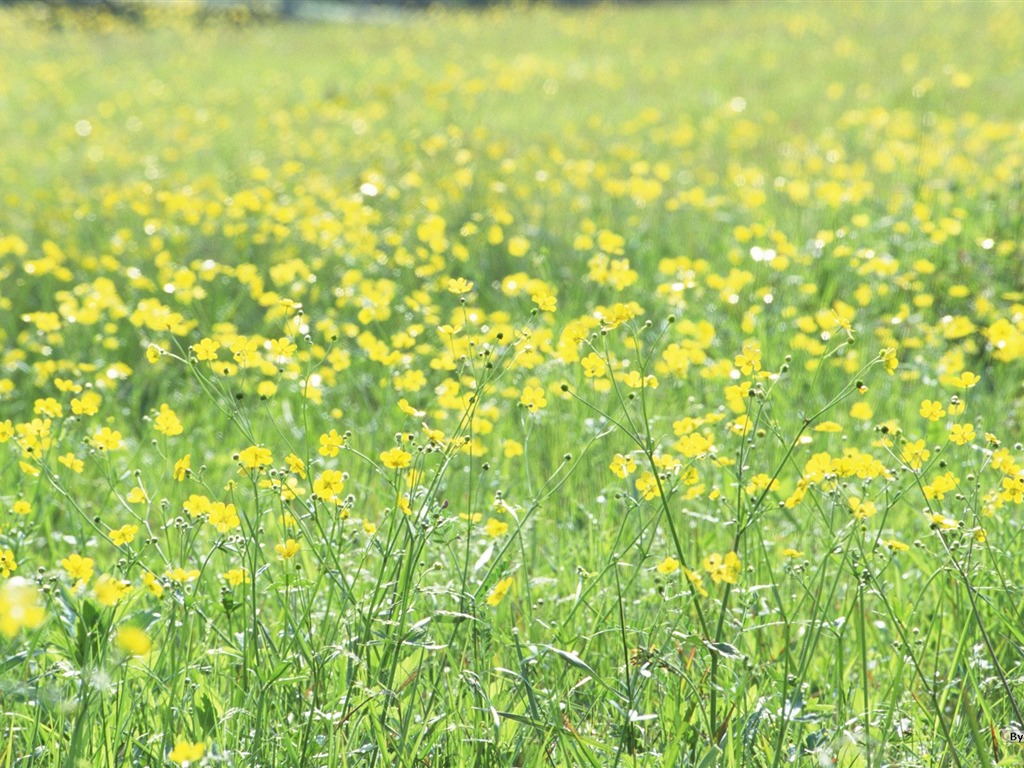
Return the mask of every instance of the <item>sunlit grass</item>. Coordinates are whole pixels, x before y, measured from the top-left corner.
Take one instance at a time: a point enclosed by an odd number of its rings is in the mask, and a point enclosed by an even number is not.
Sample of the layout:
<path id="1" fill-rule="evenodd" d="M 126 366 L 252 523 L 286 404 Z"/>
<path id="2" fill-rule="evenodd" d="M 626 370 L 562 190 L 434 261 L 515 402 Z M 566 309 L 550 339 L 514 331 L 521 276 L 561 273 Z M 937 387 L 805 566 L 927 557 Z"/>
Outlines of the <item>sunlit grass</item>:
<path id="1" fill-rule="evenodd" d="M 1015 107 L 1024 95 L 1024 20 L 1010 4 L 793 5 L 762 3 L 413 14 L 331 28 L 153 11 L 144 28 L 26 6 L 0 14 L 0 128 L 5 136 L 0 227 L 0 606 L 2 765 L 752 765 L 1020 765 L 1010 731 L 1023 732 L 1020 384 L 1024 370 L 1024 127 Z"/>

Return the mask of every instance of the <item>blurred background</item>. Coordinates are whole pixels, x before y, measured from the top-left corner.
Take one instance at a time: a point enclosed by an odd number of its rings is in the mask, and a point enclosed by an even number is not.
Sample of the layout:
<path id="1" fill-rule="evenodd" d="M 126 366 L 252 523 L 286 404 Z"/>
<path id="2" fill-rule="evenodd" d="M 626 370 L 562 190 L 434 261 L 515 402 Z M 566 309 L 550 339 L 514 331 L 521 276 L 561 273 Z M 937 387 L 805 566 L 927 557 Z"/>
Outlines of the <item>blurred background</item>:
<path id="1" fill-rule="evenodd" d="M 159 6 L 162 10 L 179 6 L 195 11 L 198 6 L 202 13 L 217 14 L 235 14 L 241 10 L 249 15 L 314 21 L 346 18 L 351 15 L 384 9 L 419 9 L 434 5 L 453 7 L 474 7 L 522 5 L 529 4 L 529 0 L 0 0 L 0 5 L 31 5 L 48 7 L 54 10 L 75 10 L 87 13 L 103 13 L 141 20 L 145 11 Z M 594 4 L 595 0 L 554 0 L 555 4 L 566 6 Z M 617 0 L 621 3 L 634 3 L 642 0 Z"/>

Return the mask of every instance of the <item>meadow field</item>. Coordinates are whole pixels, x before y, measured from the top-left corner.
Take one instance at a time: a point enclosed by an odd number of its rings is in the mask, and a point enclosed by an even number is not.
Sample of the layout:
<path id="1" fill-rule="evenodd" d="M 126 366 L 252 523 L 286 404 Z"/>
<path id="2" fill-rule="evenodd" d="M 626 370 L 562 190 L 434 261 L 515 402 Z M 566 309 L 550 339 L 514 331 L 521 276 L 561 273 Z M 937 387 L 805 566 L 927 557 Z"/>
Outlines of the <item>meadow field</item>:
<path id="1" fill-rule="evenodd" d="M 1024 765 L 1024 112 L 1024 7 L 1016 3 L 681 3 L 368 15 L 343 24 L 289 24 L 187 3 L 142 5 L 142 20 L 77 15 L 27 4 L 0 13 L 0 768 L 466 766 L 966 767 Z"/>

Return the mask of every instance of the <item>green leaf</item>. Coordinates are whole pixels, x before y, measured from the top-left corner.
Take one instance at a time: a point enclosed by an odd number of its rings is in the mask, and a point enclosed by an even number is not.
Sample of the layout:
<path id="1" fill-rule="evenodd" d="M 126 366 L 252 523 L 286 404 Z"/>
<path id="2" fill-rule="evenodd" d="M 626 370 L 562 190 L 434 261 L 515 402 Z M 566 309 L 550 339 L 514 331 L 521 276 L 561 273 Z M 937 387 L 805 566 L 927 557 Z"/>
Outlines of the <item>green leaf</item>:
<path id="1" fill-rule="evenodd" d="M 74 660 L 80 669 L 85 668 L 98 654 L 101 617 L 99 612 L 93 603 L 87 600 L 82 603 L 77 615 L 76 624 L 75 653 Z"/>

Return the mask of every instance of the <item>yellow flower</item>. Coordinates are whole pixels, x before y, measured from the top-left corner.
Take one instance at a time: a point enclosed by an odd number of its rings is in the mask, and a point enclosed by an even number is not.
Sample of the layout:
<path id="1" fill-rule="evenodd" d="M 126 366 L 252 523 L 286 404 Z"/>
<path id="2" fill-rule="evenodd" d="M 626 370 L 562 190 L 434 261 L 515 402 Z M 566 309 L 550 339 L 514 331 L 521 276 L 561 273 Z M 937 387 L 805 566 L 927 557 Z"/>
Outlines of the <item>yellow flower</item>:
<path id="1" fill-rule="evenodd" d="M 152 649 L 152 641 L 145 631 L 136 627 L 126 626 L 118 629 L 115 636 L 115 643 L 120 650 L 127 655 L 134 656 L 144 656 Z"/>
<path id="2" fill-rule="evenodd" d="M 301 478 L 306 478 L 306 466 L 304 461 L 294 454 L 290 454 L 285 457 L 285 462 L 288 467 L 289 471 Z"/>
<path id="3" fill-rule="evenodd" d="M 234 504 L 221 502 L 213 502 L 210 506 L 208 514 L 208 522 L 216 528 L 219 533 L 227 533 L 231 530 L 240 527 L 240 518 Z"/>
<path id="4" fill-rule="evenodd" d="M 526 407 L 529 411 L 533 412 L 545 407 L 547 403 L 544 391 L 541 387 L 527 386 L 523 390 L 519 402 Z"/>
<path id="5" fill-rule="evenodd" d="M 711 575 L 713 583 L 725 582 L 729 584 L 737 584 L 741 565 L 740 560 L 735 552 L 729 552 L 723 557 L 717 553 L 713 553 L 705 558 L 703 562 L 703 568 Z"/>
<path id="6" fill-rule="evenodd" d="M 63 414 L 63 406 L 55 399 L 51 397 L 35 399 L 34 407 L 34 414 L 55 418 L 60 418 Z"/>
<path id="7" fill-rule="evenodd" d="M 130 503 L 135 504 L 139 504 L 147 502 L 148 500 L 145 490 L 138 486 L 134 486 L 126 496 L 126 500 Z"/>
<path id="8" fill-rule="evenodd" d="M 487 605 L 494 607 L 500 604 L 508 593 L 514 582 L 514 577 L 507 577 L 497 582 L 497 583 L 488 596 L 486 601 Z"/>
<path id="9" fill-rule="evenodd" d="M 23 499 L 15 502 L 12 506 L 11 510 L 14 514 L 23 515 L 27 515 L 31 513 L 32 509 L 31 504 Z"/>
<path id="10" fill-rule="evenodd" d="M 850 497 L 848 503 L 852 513 L 857 519 L 862 520 L 871 517 L 877 513 L 877 507 L 872 501 L 863 501 L 857 497 Z"/>
<path id="11" fill-rule="evenodd" d="M 145 572 L 142 578 L 143 583 L 152 595 L 158 598 L 162 596 L 165 588 L 153 572 Z"/>
<path id="12" fill-rule="evenodd" d="M 496 538 L 496 537 L 506 534 L 509 528 L 508 523 L 498 520 L 495 518 L 489 518 L 485 524 L 484 529 L 488 536 Z"/>
<path id="13" fill-rule="evenodd" d="M 678 560 L 672 557 L 667 557 L 659 563 L 656 569 L 659 573 L 666 576 L 671 574 L 678 570 L 680 566 L 680 564 Z"/>
<path id="14" fill-rule="evenodd" d="M 894 551 L 909 551 L 910 547 L 906 544 L 895 539 L 890 539 L 883 542 L 887 547 Z"/>
<path id="15" fill-rule="evenodd" d="M 188 766 L 201 760 L 205 754 L 206 748 L 205 741 L 193 742 L 183 739 L 179 739 L 172 750 L 168 755 L 168 759 L 172 762 L 182 766 Z"/>
<path id="16" fill-rule="evenodd" d="M 931 421 L 936 421 L 946 415 L 946 412 L 938 401 L 929 400 L 925 399 L 921 404 L 919 410 L 919 414 L 923 417 Z"/>
<path id="17" fill-rule="evenodd" d="M 928 516 L 932 526 L 941 530 L 949 530 L 956 529 L 958 526 L 957 520 L 938 513 L 933 513 Z"/>
<path id="18" fill-rule="evenodd" d="M 163 403 L 154 421 L 154 429 L 159 432 L 167 436 L 175 436 L 180 434 L 184 431 L 181 422 L 173 410 L 165 403 Z"/>
<path id="19" fill-rule="evenodd" d="M 557 308 L 557 298 L 554 296 L 546 292 L 541 292 L 533 295 L 531 298 L 541 311 L 546 312 L 554 312 Z"/>
<path id="20" fill-rule="evenodd" d="M 109 534 L 112 543 L 119 546 L 132 543 L 138 531 L 138 525 L 125 525 L 118 529 L 111 530 Z"/>
<path id="21" fill-rule="evenodd" d="M 883 348 L 880 353 L 880 358 L 884 365 L 888 374 L 893 375 L 899 364 L 897 357 L 896 349 L 890 348 Z"/>
<path id="22" fill-rule="evenodd" d="M 313 492 L 318 496 L 329 501 L 334 501 L 342 491 L 344 486 L 344 478 L 342 472 L 335 470 L 324 470 L 318 478 L 313 482 Z"/>
<path id="23" fill-rule="evenodd" d="M 275 545 L 275 550 L 282 560 L 288 560 L 295 556 L 300 551 L 301 546 L 296 540 L 289 538 L 283 543 Z"/>
<path id="24" fill-rule="evenodd" d="M 925 446 L 924 440 L 922 439 L 915 442 L 908 442 L 902 449 L 902 458 L 912 470 L 916 470 L 920 469 L 924 462 L 928 460 L 930 456 L 930 451 Z"/>
<path id="25" fill-rule="evenodd" d="M 874 414 L 873 410 L 869 403 L 862 401 L 858 401 L 851 406 L 849 413 L 849 415 L 853 418 L 864 421 L 870 420 Z"/>
<path id="26" fill-rule="evenodd" d="M 191 494 L 187 500 L 183 504 L 183 508 L 191 517 L 196 518 L 208 514 L 212 506 L 212 502 L 206 496 L 195 494 Z"/>
<path id="27" fill-rule="evenodd" d="M 843 428 L 841 425 L 833 421 L 824 421 L 813 427 L 814 431 L 832 433 L 842 432 Z"/>
<path id="28" fill-rule="evenodd" d="M 237 568 L 231 569 L 221 575 L 221 578 L 225 579 L 231 586 L 238 586 L 238 585 L 251 583 L 251 577 L 247 569 L 239 567 Z"/>
<path id="29" fill-rule="evenodd" d="M 952 381 L 954 386 L 962 388 L 971 388 L 980 382 L 981 377 L 969 371 L 964 371 Z"/>
<path id="30" fill-rule="evenodd" d="M 608 468 L 617 476 L 624 479 L 635 471 L 637 467 L 633 458 L 629 455 L 616 454 Z"/>
<path id="31" fill-rule="evenodd" d="M 71 402 L 71 410 L 74 415 L 92 416 L 98 412 L 102 399 L 100 395 L 92 391 L 88 391 L 82 394 L 81 398 L 73 398 Z"/>
<path id="32" fill-rule="evenodd" d="M 58 461 L 67 468 L 76 473 L 81 473 L 84 468 L 84 462 L 76 457 L 74 454 L 70 452 L 58 457 Z"/>
<path id="33" fill-rule="evenodd" d="M 102 574 L 98 579 L 93 591 L 96 598 L 102 605 L 109 607 L 115 605 L 131 591 L 131 583 L 117 579 L 107 574 Z"/>
<path id="34" fill-rule="evenodd" d="M 507 458 L 514 458 L 523 455 L 524 448 L 521 442 L 508 438 L 503 441 L 503 455 Z"/>
<path id="35" fill-rule="evenodd" d="M 166 572 L 164 576 L 172 581 L 180 583 L 184 583 L 197 580 L 201 574 L 199 569 L 187 569 L 180 566 Z"/>
<path id="36" fill-rule="evenodd" d="M 635 487 L 644 500 L 650 500 L 658 496 L 659 492 L 658 482 L 656 476 L 649 471 L 645 471 L 639 476 L 635 482 Z"/>
<path id="37" fill-rule="evenodd" d="M 192 350 L 195 355 L 197 360 L 202 361 L 212 361 L 217 359 L 219 350 L 221 346 L 217 341 L 207 338 L 205 338 L 192 347 Z"/>
<path id="38" fill-rule="evenodd" d="M 328 457 L 334 457 L 338 455 L 340 448 L 344 441 L 343 436 L 339 435 L 335 429 L 331 429 L 329 433 L 321 435 L 319 439 L 319 454 Z"/>
<path id="39" fill-rule="evenodd" d="M 407 415 L 417 418 L 421 418 L 426 415 L 426 411 L 419 410 L 410 405 L 407 399 L 401 398 L 398 402 L 399 408 Z"/>
<path id="40" fill-rule="evenodd" d="M 103 451 L 114 450 L 120 448 L 122 444 L 122 436 L 120 432 L 114 431 L 107 427 L 104 427 L 92 437 L 92 444 L 98 449 Z"/>
<path id="41" fill-rule="evenodd" d="M 456 295 L 464 294 L 472 290 L 474 284 L 461 277 L 457 278 L 449 279 L 447 286 L 448 293 L 449 292 Z"/>
<path id="42" fill-rule="evenodd" d="M 397 447 L 380 453 L 379 458 L 386 468 L 393 469 L 403 469 L 409 467 L 413 455 Z"/>
<path id="43" fill-rule="evenodd" d="M 67 573 L 70 578 L 77 580 L 79 585 L 84 585 L 90 580 L 93 574 L 94 562 L 93 558 L 83 557 L 77 553 L 73 553 L 66 558 L 62 559 L 60 563 Z"/>
<path id="44" fill-rule="evenodd" d="M 772 490 L 778 488 L 778 481 L 772 478 L 765 473 L 759 473 L 752 477 L 750 482 L 745 489 L 747 493 L 752 495 L 759 491 Z"/>
<path id="45" fill-rule="evenodd" d="M 743 375 L 748 375 L 761 369 L 761 359 L 762 353 L 759 344 L 754 341 L 746 341 L 743 345 L 741 354 L 736 356 L 733 363 L 736 368 L 740 370 Z"/>
<path id="46" fill-rule="evenodd" d="M 173 473 L 173 478 L 179 482 L 183 481 L 188 474 L 190 469 L 191 454 L 189 453 L 184 456 L 174 464 Z"/>
<path id="47" fill-rule="evenodd" d="M 695 591 L 702 597 L 707 597 L 708 593 L 703 586 L 703 577 L 698 573 L 684 568 L 683 571 L 688 581 L 692 584 Z"/>
<path id="48" fill-rule="evenodd" d="M 11 572 L 18 568 L 13 551 L 10 549 L 0 549 L 0 576 L 6 578 L 10 576 Z"/>
<path id="49" fill-rule="evenodd" d="M 10 639 L 25 628 L 32 629 L 41 625 L 45 618 L 45 612 L 38 602 L 39 591 L 28 581 L 16 576 L 0 585 L 0 631 Z"/>
<path id="50" fill-rule="evenodd" d="M 239 452 L 239 459 L 242 469 L 249 470 L 258 470 L 271 465 L 273 461 L 271 451 L 267 448 L 259 446 L 251 446 Z"/>
<path id="51" fill-rule="evenodd" d="M 976 436 L 975 428 L 971 423 L 965 424 L 957 424 L 952 427 L 950 435 L 950 440 L 960 446 L 973 441 Z"/>
<path id="52" fill-rule="evenodd" d="M 604 376 L 607 371 L 607 366 L 604 360 L 600 356 L 595 353 L 590 353 L 580 361 L 584 371 L 584 375 L 588 378 L 594 378 Z"/>

